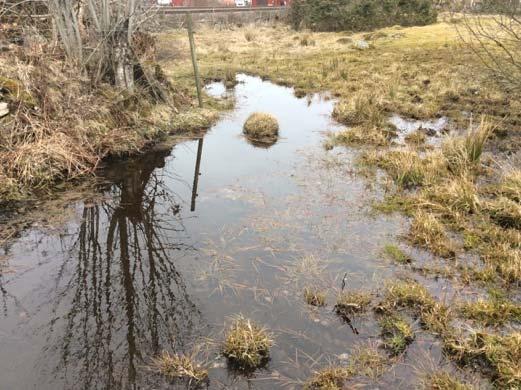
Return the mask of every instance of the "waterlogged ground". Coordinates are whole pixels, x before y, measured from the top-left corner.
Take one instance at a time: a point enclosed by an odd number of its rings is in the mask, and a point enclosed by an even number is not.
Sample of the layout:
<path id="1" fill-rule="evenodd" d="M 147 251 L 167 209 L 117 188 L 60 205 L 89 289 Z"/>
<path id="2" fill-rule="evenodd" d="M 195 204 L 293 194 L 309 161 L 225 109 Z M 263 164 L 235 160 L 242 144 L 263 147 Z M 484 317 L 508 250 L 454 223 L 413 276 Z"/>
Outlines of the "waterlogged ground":
<path id="1" fill-rule="evenodd" d="M 313 371 L 332 363 L 345 361 L 357 345 L 378 345 L 380 332 L 372 312 L 356 317 L 348 325 L 334 314 L 333 305 L 345 276 L 346 290 L 379 290 L 385 280 L 400 272 L 382 257 L 382 247 L 405 231 L 408 222 L 400 216 L 376 216 L 370 212 L 371 202 L 382 195 L 363 178 L 353 175 L 354 152 L 345 149 L 326 152 L 322 146 L 325 133 L 339 129 L 329 118 L 335 102 L 326 96 L 296 98 L 290 88 L 277 86 L 258 78 L 241 75 L 234 92 L 237 106 L 200 140 L 182 142 L 172 149 L 162 147 L 137 159 L 108 167 L 97 195 L 69 205 L 67 223 L 51 231 L 32 228 L 0 253 L 6 262 L 0 278 L 0 389 L 183 388 L 146 369 L 152 358 L 163 351 L 189 353 L 197 348 L 199 359 L 209 367 L 209 388 L 265 389 L 300 388 Z M 268 366 L 247 377 L 229 369 L 219 352 L 224 330 L 234 316 L 241 313 L 269 329 L 275 340 Z M 431 336 L 419 334 L 406 352 L 380 379 L 355 378 L 355 382 L 373 388 L 383 385 L 393 388 L 414 388 L 422 369 L 445 364 L 438 344 Z M 270 112 L 279 120 L 281 138 L 268 149 L 252 146 L 241 135 L 243 122 L 254 111 Z M 307 285 L 320 286 L 328 292 L 328 306 L 316 309 L 305 304 L 302 291 Z M 441 282 L 426 281 L 427 285 L 438 292 L 444 289 Z M 195 173 L 199 149 L 200 153 L 200 176 Z M 194 196 L 194 177 L 198 178 L 198 196 Z M 208 93 L 224 93 L 215 84 Z"/>

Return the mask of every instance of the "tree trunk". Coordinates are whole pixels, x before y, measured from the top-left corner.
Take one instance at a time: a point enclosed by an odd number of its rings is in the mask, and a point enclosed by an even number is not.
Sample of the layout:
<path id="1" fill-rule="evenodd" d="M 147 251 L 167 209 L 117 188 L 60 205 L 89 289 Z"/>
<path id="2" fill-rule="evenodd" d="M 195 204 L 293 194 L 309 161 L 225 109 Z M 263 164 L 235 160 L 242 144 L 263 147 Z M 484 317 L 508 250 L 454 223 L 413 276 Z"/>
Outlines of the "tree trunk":
<path id="1" fill-rule="evenodd" d="M 128 25 L 125 24 L 126 27 L 114 34 L 114 57 L 113 61 L 114 65 L 114 82 L 117 87 L 126 89 L 133 92 L 134 86 L 134 67 L 132 51 L 128 39 Z"/>

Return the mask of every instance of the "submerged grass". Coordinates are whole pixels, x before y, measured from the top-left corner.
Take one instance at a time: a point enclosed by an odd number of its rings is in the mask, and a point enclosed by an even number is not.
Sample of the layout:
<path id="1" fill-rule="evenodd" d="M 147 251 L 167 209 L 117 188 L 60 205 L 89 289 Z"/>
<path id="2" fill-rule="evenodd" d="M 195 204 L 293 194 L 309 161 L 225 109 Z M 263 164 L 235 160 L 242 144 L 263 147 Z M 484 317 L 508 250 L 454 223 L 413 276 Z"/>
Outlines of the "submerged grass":
<path id="1" fill-rule="evenodd" d="M 353 374 L 350 368 L 346 367 L 334 366 L 330 366 L 318 371 L 308 380 L 304 386 L 304 390 L 339 390 L 343 389 L 345 383 Z"/>
<path id="2" fill-rule="evenodd" d="M 363 312 L 363 311 L 367 310 L 372 301 L 372 294 L 368 292 L 342 292 L 338 297 L 334 308 L 336 313 L 344 319 L 349 320 L 349 317 L 354 314 Z"/>
<path id="3" fill-rule="evenodd" d="M 391 315 L 387 315 L 382 318 L 379 323 L 381 328 L 381 332 L 384 342 L 384 348 L 388 350 L 391 355 L 395 356 L 404 352 L 409 344 L 414 340 L 414 333 L 410 324 L 402 317 L 396 314 Z"/>
<path id="4" fill-rule="evenodd" d="M 151 364 L 150 369 L 163 375 L 170 379 L 179 379 L 186 380 L 189 385 L 200 385 L 208 381 L 208 371 L 199 363 L 195 360 L 195 356 L 182 355 L 176 354 L 171 354 L 165 351 L 160 356 L 153 359 Z"/>
<path id="5" fill-rule="evenodd" d="M 331 365 L 315 372 L 309 380 L 304 384 L 304 389 L 313 390 L 338 390 L 346 388 L 348 380 L 355 376 L 363 376 L 375 380 L 385 373 L 389 365 L 389 358 L 380 352 L 380 350 L 373 344 L 362 344 L 354 347 L 350 355 L 348 364 L 344 366 L 336 365 Z"/>
<path id="6" fill-rule="evenodd" d="M 321 307 L 326 305 L 326 292 L 319 289 L 315 287 L 306 287 L 304 290 L 304 298 L 307 304 L 314 306 Z"/>
<path id="7" fill-rule="evenodd" d="M 412 260 L 410 256 L 406 254 L 403 250 L 396 245 L 392 244 L 386 244 L 384 247 L 383 251 L 385 256 L 389 258 L 395 262 L 399 264 L 408 264 L 412 262 Z"/>

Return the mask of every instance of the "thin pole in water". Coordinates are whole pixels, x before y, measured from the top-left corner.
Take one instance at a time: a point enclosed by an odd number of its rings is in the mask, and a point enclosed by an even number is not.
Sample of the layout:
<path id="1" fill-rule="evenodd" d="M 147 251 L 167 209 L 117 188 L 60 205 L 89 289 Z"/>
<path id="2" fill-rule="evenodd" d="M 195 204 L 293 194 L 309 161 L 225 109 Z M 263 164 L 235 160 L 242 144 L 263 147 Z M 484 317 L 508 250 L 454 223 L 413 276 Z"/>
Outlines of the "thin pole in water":
<path id="1" fill-rule="evenodd" d="M 203 104 L 201 90 L 199 74 L 199 70 L 197 62 L 195 43 L 193 33 L 193 25 L 192 16 L 190 12 L 187 15 L 187 26 L 190 45 L 191 55 L 194 70 L 194 74 L 197 92 L 199 107 L 202 108 Z"/>
<path id="2" fill-rule="evenodd" d="M 197 61 L 195 43 L 193 33 L 193 24 L 191 12 L 187 12 L 187 27 L 191 52 L 191 56 L 193 67 L 199 107 L 202 108 L 203 106 L 198 65 Z M 203 138 L 200 138 L 198 142 L 198 147 L 196 163 L 194 176 L 194 180 L 192 189 L 191 210 L 192 212 L 195 211 L 199 177 L 200 175 L 200 165 L 202 154 L 203 142 Z"/>
<path id="3" fill-rule="evenodd" d="M 191 210 L 193 212 L 194 212 L 196 207 L 196 202 L 198 186 L 201 157 L 202 155 L 203 142 L 203 138 L 200 138 L 198 142 L 198 147 L 196 163 L 195 170 L 193 187 L 192 188 Z"/>

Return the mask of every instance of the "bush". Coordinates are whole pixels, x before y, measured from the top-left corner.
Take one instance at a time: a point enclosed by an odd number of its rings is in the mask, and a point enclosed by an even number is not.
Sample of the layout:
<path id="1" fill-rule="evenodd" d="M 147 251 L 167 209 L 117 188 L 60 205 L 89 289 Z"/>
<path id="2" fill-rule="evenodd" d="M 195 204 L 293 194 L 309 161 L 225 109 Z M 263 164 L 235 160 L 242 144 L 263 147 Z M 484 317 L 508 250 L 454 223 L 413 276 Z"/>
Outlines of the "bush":
<path id="1" fill-rule="evenodd" d="M 387 26 L 398 25 L 406 26 L 431 24 L 436 21 L 437 14 L 431 0 L 323 0 L 319 1 L 313 0 L 294 0 L 290 8 L 289 21 L 294 29 L 309 28 L 316 31 L 339 31 L 343 30 L 358 31 L 364 31 Z"/>

